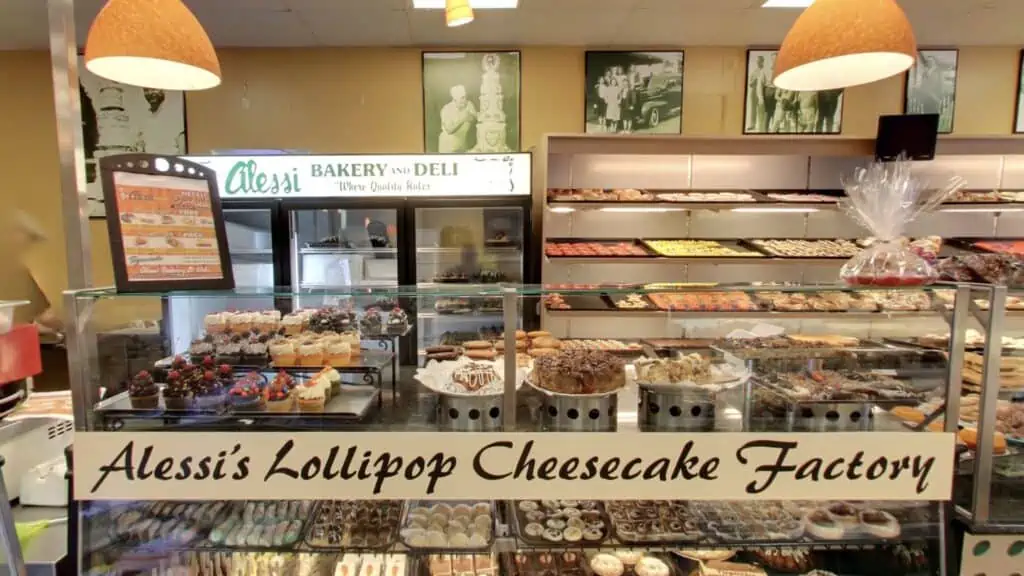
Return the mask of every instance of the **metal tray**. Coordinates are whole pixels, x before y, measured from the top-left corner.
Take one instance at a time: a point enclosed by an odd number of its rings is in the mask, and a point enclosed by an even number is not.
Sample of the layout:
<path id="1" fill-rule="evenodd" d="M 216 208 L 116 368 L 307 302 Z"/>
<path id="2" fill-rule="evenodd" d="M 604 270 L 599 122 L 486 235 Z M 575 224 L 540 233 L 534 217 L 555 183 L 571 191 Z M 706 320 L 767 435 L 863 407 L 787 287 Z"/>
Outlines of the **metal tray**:
<path id="1" fill-rule="evenodd" d="M 618 301 L 625 301 L 630 294 L 620 293 L 614 293 L 610 294 L 602 294 L 603 298 L 610 308 L 616 311 L 625 313 L 634 312 L 646 312 L 659 309 L 644 293 L 634 293 L 640 296 L 641 300 L 646 306 L 643 308 L 623 308 L 618 306 Z"/>
<path id="2" fill-rule="evenodd" d="M 672 259 L 723 259 L 754 260 L 765 259 L 764 254 L 760 251 L 752 250 L 747 246 L 743 245 L 741 241 L 732 239 L 710 238 L 662 238 L 643 238 L 639 239 L 640 244 L 650 252 L 658 257 Z M 745 252 L 745 254 L 733 255 L 667 255 L 657 250 L 648 243 L 655 241 L 680 241 L 713 242 L 718 244 L 723 247 Z"/>
<path id="3" fill-rule="evenodd" d="M 554 259 L 567 258 L 633 258 L 640 259 L 657 257 L 658 255 L 649 249 L 642 241 L 635 238 L 547 238 L 543 247 L 545 257 Z M 605 255 L 601 256 L 597 255 L 575 256 L 549 256 L 546 252 L 546 245 L 549 243 L 558 243 L 581 244 L 587 243 L 610 244 L 631 244 L 638 247 L 647 252 L 645 255 Z"/>
<path id="4" fill-rule="evenodd" d="M 386 537 L 375 545 L 355 544 L 348 538 L 335 545 L 321 545 L 311 542 L 311 536 L 321 509 L 325 506 L 332 505 L 336 502 L 357 503 L 361 501 L 334 500 L 327 501 L 317 501 L 305 525 L 301 540 L 305 545 L 314 550 L 328 550 L 381 551 L 386 550 L 397 542 L 400 522 L 403 516 L 403 501 L 399 500 L 373 502 L 373 506 L 379 506 L 383 503 L 397 507 L 398 513 L 395 517 L 393 523 L 388 523 Z M 356 520 L 357 525 L 362 521 Z"/>
<path id="5" fill-rule="evenodd" d="M 399 531 L 401 542 L 411 550 L 420 553 L 457 554 L 479 552 L 489 552 L 494 544 L 496 527 L 497 507 L 493 501 L 481 500 L 447 501 L 410 500 L 407 504 L 401 520 Z M 486 543 L 481 546 L 455 546 L 450 544 L 418 546 L 411 543 L 408 530 L 411 516 L 420 508 L 431 510 L 439 506 L 446 506 L 453 509 L 461 505 L 467 505 L 471 508 L 478 504 L 485 504 L 489 507 L 490 521 Z M 478 517 L 474 512 L 472 518 Z M 449 514 L 450 519 L 455 516 Z"/>
<path id="6" fill-rule="evenodd" d="M 525 529 L 527 524 L 532 523 L 527 517 L 528 512 L 520 507 L 526 502 L 532 502 L 536 504 L 538 512 L 544 512 L 544 505 L 538 500 L 521 500 L 508 502 L 515 520 L 511 522 L 516 538 L 528 546 L 557 548 L 562 547 L 577 549 L 581 548 L 600 547 L 607 542 L 612 535 L 611 519 L 601 501 L 592 500 L 584 502 L 594 503 L 592 509 L 599 515 L 598 520 L 604 524 L 603 538 L 597 540 L 586 540 L 582 538 L 578 541 L 570 541 L 562 540 L 554 541 L 539 537 L 526 534 Z M 546 521 L 554 519 L 552 514 L 545 513 L 545 520 L 536 522 L 546 527 Z M 567 522 L 567 518 L 561 518 L 562 522 Z M 562 534 L 566 528 L 561 528 Z M 581 508 L 584 501 L 580 501 Z M 564 509 L 573 507 L 560 507 Z"/>
<path id="7" fill-rule="evenodd" d="M 760 240 L 797 241 L 810 242 L 826 240 L 844 240 L 835 238 L 757 238 L 753 239 L 739 239 L 737 242 L 743 247 L 757 252 L 764 255 L 769 258 L 799 260 L 848 260 L 856 256 L 828 256 L 824 255 L 816 256 L 809 255 L 805 256 L 801 255 L 785 255 L 776 253 L 764 247 L 759 246 L 755 241 Z M 849 240 L 853 244 L 856 246 L 856 241 Z"/>

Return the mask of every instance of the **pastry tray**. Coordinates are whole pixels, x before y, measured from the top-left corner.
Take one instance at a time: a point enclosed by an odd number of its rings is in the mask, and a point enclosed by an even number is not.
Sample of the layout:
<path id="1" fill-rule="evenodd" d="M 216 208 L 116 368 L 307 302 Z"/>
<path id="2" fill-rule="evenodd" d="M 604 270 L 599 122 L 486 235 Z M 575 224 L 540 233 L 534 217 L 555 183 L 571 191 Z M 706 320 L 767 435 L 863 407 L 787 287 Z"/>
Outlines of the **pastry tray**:
<path id="1" fill-rule="evenodd" d="M 752 250 L 740 241 L 731 239 L 713 238 L 639 238 L 640 244 L 657 257 L 673 259 L 765 259 L 764 254 L 760 251 Z M 713 254 L 669 255 L 662 253 L 648 243 L 654 241 L 709 242 L 717 243 L 723 247 L 743 252 L 743 254 Z"/>
<path id="2" fill-rule="evenodd" d="M 509 507 L 511 514 L 514 518 L 510 523 L 518 540 L 528 546 L 558 548 L 562 547 L 571 548 L 585 548 L 600 547 L 608 541 L 612 534 L 611 519 L 606 510 L 603 502 L 594 500 L 586 501 L 581 501 L 578 509 L 582 509 L 582 502 L 592 503 L 593 507 L 587 510 L 593 510 L 599 516 L 597 520 L 603 523 L 603 537 L 597 540 L 587 540 L 583 538 L 577 541 L 568 541 L 564 539 L 555 541 L 547 539 L 542 536 L 532 536 L 526 533 L 526 526 L 531 522 L 526 515 L 531 511 L 522 510 L 521 506 L 528 502 L 535 502 L 538 512 L 543 512 L 545 507 L 541 501 L 533 500 L 521 500 L 517 501 L 509 501 Z M 547 528 L 546 523 L 551 520 L 559 519 L 563 522 L 568 522 L 568 517 L 552 514 L 546 514 L 543 522 L 536 522 Z M 557 528 L 559 535 L 563 535 L 567 527 Z M 561 506 L 560 510 L 572 507 Z"/>
<path id="3" fill-rule="evenodd" d="M 973 237 L 967 237 L 963 238 L 954 238 L 945 240 L 945 242 L 977 253 L 986 254 L 1001 254 L 1012 255 L 1012 253 L 1004 252 L 999 252 L 977 246 L 977 242 L 1024 242 L 1024 238 L 1020 237 L 981 238 Z M 968 205 L 977 204 L 976 202 Z"/>
<path id="4" fill-rule="evenodd" d="M 568 549 L 563 551 L 550 551 L 518 550 L 509 554 L 507 574 L 511 576 L 548 576 L 561 575 L 582 576 L 592 574 L 586 555 L 581 551 Z M 540 562 L 544 556 L 550 557 L 550 563 L 545 565 Z"/>
<path id="5" fill-rule="evenodd" d="M 319 545 L 311 542 L 311 536 L 316 526 L 316 522 L 321 508 L 334 502 L 329 500 L 317 501 L 306 522 L 301 541 L 312 550 L 327 550 L 336 551 L 340 550 L 371 551 L 385 551 L 397 542 L 400 523 L 404 515 L 402 500 L 382 501 L 375 501 L 374 506 L 385 502 L 397 507 L 399 512 L 393 523 L 389 523 L 387 537 L 374 546 L 353 544 L 351 540 L 334 545 Z M 362 525 L 361 519 L 351 522 L 355 525 Z"/>
<path id="6" fill-rule="evenodd" d="M 741 246 L 747 249 L 752 250 L 769 258 L 800 260 L 849 260 L 857 255 L 785 255 L 775 253 L 764 247 L 758 246 L 754 241 L 759 240 L 806 242 L 840 240 L 835 238 L 758 238 L 754 239 L 741 239 L 737 241 Z M 848 241 L 856 246 L 856 242 L 852 240 Z"/>
<path id="7" fill-rule="evenodd" d="M 645 294 L 637 293 L 646 305 L 644 308 L 621 308 L 616 304 L 620 301 L 625 301 L 630 294 L 622 293 L 613 293 L 609 294 L 605 293 L 603 298 L 607 304 L 607 308 L 610 308 L 619 312 L 627 313 L 632 312 L 646 312 L 659 309 Z"/>
<path id="8" fill-rule="evenodd" d="M 855 399 L 824 399 L 820 400 L 800 398 L 795 398 L 786 390 L 757 376 L 751 376 L 750 381 L 760 389 L 773 395 L 782 400 L 788 410 L 793 411 L 799 410 L 799 407 L 815 405 L 873 405 L 881 407 L 902 406 L 914 406 L 920 403 L 920 399 L 914 398 L 895 398 L 891 399 L 885 398 Z"/>
<path id="9" fill-rule="evenodd" d="M 815 347 L 795 346 L 782 348 L 732 347 L 720 341 L 710 347 L 727 358 L 731 356 L 740 360 L 800 359 L 804 358 L 808 359 L 833 358 L 845 356 L 854 357 L 860 354 L 872 353 L 895 354 L 907 351 L 889 347 L 881 343 L 870 340 L 861 340 L 857 346 L 847 347 Z"/>
<path id="10" fill-rule="evenodd" d="M 606 300 L 597 294 L 581 294 L 579 295 L 573 295 L 563 296 L 563 300 L 570 306 L 569 310 L 586 311 L 609 311 L 610 307 Z M 548 309 L 557 311 L 559 309 Z"/>
<path id="11" fill-rule="evenodd" d="M 681 338 L 677 339 L 659 338 L 642 339 L 642 342 L 657 351 L 665 350 L 680 351 L 686 352 L 691 351 L 711 349 L 716 340 L 710 339 L 687 339 Z"/>
<path id="12" fill-rule="evenodd" d="M 557 237 L 553 238 L 549 237 L 545 241 L 544 245 L 542 249 L 545 257 L 553 259 L 566 258 L 633 258 L 640 259 L 656 257 L 658 255 L 645 246 L 642 241 L 635 238 L 569 238 Z M 639 254 L 631 255 L 595 255 L 551 256 L 547 255 L 546 248 L 548 243 L 579 244 L 588 244 L 592 243 L 609 245 L 622 244 L 629 244 L 638 247 L 647 253 L 643 255 Z"/>
<path id="13" fill-rule="evenodd" d="M 438 501 L 422 500 L 411 500 L 407 503 L 399 525 L 400 542 L 415 553 L 432 553 L 453 555 L 458 554 L 482 552 L 490 552 L 495 540 L 496 522 L 498 509 L 494 501 L 481 500 Z M 438 506 L 447 506 L 453 509 L 458 506 L 464 504 L 472 507 L 477 504 L 488 504 L 491 519 L 486 543 L 481 546 L 457 546 L 449 544 L 439 545 L 416 546 L 410 543 L 405 529 L 409 528 L 410 516 L 415 513 L 418 508 L 422 507 L 431 510 Z M 452 519 L 455 515 L 449 515 Z"/>
<path id="14" fill-rule="evenodd" d="M 614 355 L 627 358 L 636 358 L 647 355 L 643 348 L 637 349 L 629 349 L 621 348 L 617 349 L 587 348 L 587 350 L 599 350 Z M 581 338 L 577 339 L 571 338 L 561 339 L 562 342 L 577 340 L 603 340 L 598 338 Z M 631 340 L 627 340 L 615 339 L 625 344 L 630 344 L 635 342 Z"/>

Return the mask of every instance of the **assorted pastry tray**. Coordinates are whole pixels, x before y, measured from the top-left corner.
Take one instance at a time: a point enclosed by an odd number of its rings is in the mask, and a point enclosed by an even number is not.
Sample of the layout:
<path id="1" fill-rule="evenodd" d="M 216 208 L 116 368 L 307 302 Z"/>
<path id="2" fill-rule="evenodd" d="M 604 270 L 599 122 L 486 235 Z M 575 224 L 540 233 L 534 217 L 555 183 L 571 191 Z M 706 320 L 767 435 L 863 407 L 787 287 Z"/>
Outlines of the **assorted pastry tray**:
<path id="1" fill-rule="evenodd" d="M 756 386 L 777 396 L 789 405 L 828 404 L 870 404 L 883 406 L 904 405 L 917 405 L 924 397 L 925 393 L 901 381 L 883 374 L 850 370 L 806 370 L 798 372 L 778 372 L 770 374 L 760 374 L 752 378 Z"/>
<path id="2" fill-rule="evenodd" d="M 318 501 L 303 539 L 307 546 L 313 549 L 333 549 L 386 550 L 394 544 L 397 538 L 399 522 L 401 518 L 403 502 L 399 500 L 371 501 L 339 500 Z"/>
<path id="3" fill-rule="evenodd" d="M 522 500 L 509 503 L 514 507 L 514 525 L 517 537 L 525 544 L 537 546 L 557 546 L 578 547 L 599 546 L 607 540 L 610 534 L 610 519 L 601 502 L 592 500 Z"/>
<path id="4" fill-rule="evenodd" d="M 412 550 L 448 552 L 457 551 L 476 551 L 489 550 L 494 541 L 495 525 L 495 505 L 490 501 L 409 501 L 402 522 L 400 533 L 402 543 Z"/>

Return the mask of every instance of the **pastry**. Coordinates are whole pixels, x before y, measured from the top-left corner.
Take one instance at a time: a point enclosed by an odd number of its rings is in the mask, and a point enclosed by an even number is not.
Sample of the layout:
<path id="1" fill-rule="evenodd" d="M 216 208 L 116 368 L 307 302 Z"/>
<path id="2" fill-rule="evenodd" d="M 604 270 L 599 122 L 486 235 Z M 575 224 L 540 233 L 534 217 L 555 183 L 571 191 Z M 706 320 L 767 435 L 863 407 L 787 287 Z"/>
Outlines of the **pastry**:
<path id="1" fill-rule="evenodd" d="M 261 383 L 265 383 L 265 379 L 257 372 L 253 372 L 247 375 L 230 387 L 228 391 L 228 399 L 233 410 L 249 412 L 254 411 L 261 411 L 264 407 L 264 399 Z"/>
<path id="2" fill-rule="evenodd" d="M 630 550 L 618 550 L 613 553 L 625 566 L 631 566 L 636 565 L 639 560 L 643 557 L 642 551 L 629 549 Z"/>
<path id="3" fill-rule="evenodd" d="M 543 338 L 549 338 L 553 335 L 547 331 L 531 331 L 527 332 L 525 336 L 530 339 Z M 519 331 L 517 331 L 516 337 L 519 338 Z"/>
<path id="4" fill-rule="evenodd" d="M 326 347 L 326 363 L 333 366 L 340 366 L 350 363 L 352 350 L 349 342 L 333 342 Z"/>
<path id="5" fill-rule="evenodd" d="M 549 348 L 532 348 L 527 352 L 530 357 L 537 358 L 548 356 L 554 356 L 558 354 L 560 350 Z"/>
<path id="6" fill-rule="evenodd" d="M 377 335 L 381 334 L 383 327 L 383 323 L 379 307 L 371 307 L 366 310 L 360 321 L 360 328 L 363 333 L 370 335 Z"/>
<path id="7" fill-rule="evenodd" d="M 283 367 L 294 366 L 297 361 L 297 355 L 293 342 L 282 338 L 271 341 L 268 347 L 271 358 L 274 366 Z"/>
<path id="8" fill-rule="evenodd" d="M 465 355 L 469 358 L 479 360 L 494 360 L 497 356 L 497 352 L 492 349 L 470 349 L 465 351 Z"/>
<path id="9" fill-rule="evenodd" d="M 612 242 L 593 242 L 577 241 L 555 242 L 550 241 L 545 243 L 545 255 L 552 258 L 565 257 L 650 257 L 649 253 L 632 241 Z"/>
<path id="10" fill-rule="evenodd" d="M 214 342 L 215 338 L 211 333 L 200 339 L 193 341 L 188 348 L 188 355 L 193 358 L 193 361 L 198 358 L 202 358 L 206 356 L 214 354 L 215 350 Z"/>
<path id="11" fill-rule="evenodd" d="M 566 350 L 549 355 L 544 355 L 536 359 L 533 373 L 535 384 L 541 388 L 555 392 L 570 394 L 589 394 L 613 392 L 625 386 L 624 361 L 603 351 L 577 350 Z"/>
<path id="12" fill-rule="evenodd" d="M 294 379 L 284 371 L 280 371 L 265 389 L 264 393 L 266 410 L 270 412 L 290 412 L 294 405 L 294 398 L 292 391 L 294 387 Z"/>
<path id="13" fill-rule="evenodd" d="M 183 410 L 189 408 L 191 397 L 191 392 L 187 382 L 183 378 L 179 370 L 172 370 L 167 374 L 166 383 L 162 391 L 165 408 L 172 410 Z M 133 407 L 135 407 L 134 400 Z"/>
<path id="14" fill-rule="evenodd" d="M 763 255 L 751 251 L 725 245 L 720 242 L 711 240 L 644 240 L 644 244 L 657 254 L 668 257 L 740 257 L 759 258 Z"/>
<path id="15" fill-rule="evenodd" d="M 294 392 L 296 395 L 296 403 L 300 412 L 323 412 L 325 407 L 327 390 L 319 381 L 307 381 L 306 383 L 296 388 Z"/>
<path id="16" fill-rule="evenodd" d="M 657 558 L 650 556 L 644 556 L 635 564 L 634 571 L 637 576 L 670 576 L 671 572 L 668 565 L 663 561 Z"/>
<path id="17" fill-rule="evenodd" d="M 625 570 L 623 563 L 612 554 L 600 553 L 593 556 L 588 564 L 596 576 L 622 576 Z"/>
<path id="18" fill-rule="evenodd" d="M 159 402 L 159 389 L 152 376 L 148 371 L 143 370 L 136 374 L 129 383 L 128 389 L 130 402 L 133 409 L 144 410 L 148 410 L 157 409 Z"/>
<path id="19" fill-rule="evenodd" d="M 561 349 L 561 340 L 548 336 L 533 337 L 531 343 L 531 347 L 536 348 Z"/>
<path id="20" fill-rule="evenodd" d="M 808 513 L 804 518 L 804 524 L 807 533 L 819 539 L 826 540 L 838 540 L 844 537 L 845 531 L 843 525 L 836 521 L 828 511 L 823 509 L 815 509 Z"/>
<path id="21" fill-rule="evenodd" d="M 471 362 L 454 370 L 451 375 L 451 379 L 455 389 L 459 390 L 465 393 L 478 393 L 482 390 L 490 390 L 497 386 L 499 393 L 502 382 L 502 378 L 491 365 L 487 364 Z"/>
<path id="22" fill-rule="evenodd" d="M 324 351 L 322 345 L 318 343 L 308 343 L 298 346 L 297 359 L 297 365 L 308 367 L 318 367 L 324 365 Z"/>
<path id="23" fill-rule="evenodd" d="M 407 513 L 400 532 L 403 542 L 411 548 L 433 547 L 438 548 L 448 547 L 455 548 L 481 548 L 488 547 L 492 540 L 493 520 L 490 506 L 483 502 L 478 502 L 473 505 L 462 503 L 452 506 L 447 503 L 439 503 L 431 506 L 427 514 L 421 512 L 419 507 L 410 509 Z M 453 557 L 452 563 L 464 563 L 463 571 L 472 571 L 472 557 Z M 459 565 L 452 567 L 458 572 Z M 477 505 L 483 503 L 486 507 Z"/>
<path id="24" fill-rule="evenodd" d="M 468 350 L 489 350 L 492 348 L 492 344 L 488 341 L 476 340 L 464 342 L 463 347 Z"/>
<path id="25" fill-rule="evenodd" d="M 409 326 L 408 316 L 405 311 L 395 305 L 389 313 L 386 325 L 386 329 L 389 334 L 396 335 L 400 335 L 405 333 Z"/>
<path id="26" fill-rule="evenodd" d="M 893 515 L 887 512 L 879 510 L 864 510 L 859 513 L 858 517 L 860 524 L 860 529 L 875 537 L 882 538 L 895 538 L 899 536 L 900 532 L 900 524 Z"/>
<path id="27" fill-rule="evenodd" d="M 220 408 L 223 404 L 225 400 L 225 389 L 212 370 L 204 370 L 193 392 L 196 404 L 198 408 L 208 410 L 215 410 Z"/>

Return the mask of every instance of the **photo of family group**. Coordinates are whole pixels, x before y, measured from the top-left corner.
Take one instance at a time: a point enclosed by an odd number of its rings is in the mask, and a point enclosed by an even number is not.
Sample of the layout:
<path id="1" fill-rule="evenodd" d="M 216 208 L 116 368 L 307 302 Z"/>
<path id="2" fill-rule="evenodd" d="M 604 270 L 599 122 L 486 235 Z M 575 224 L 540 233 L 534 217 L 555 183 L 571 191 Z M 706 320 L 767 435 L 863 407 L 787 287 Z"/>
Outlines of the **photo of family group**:
<path id="1" fill-rule="evenodd" d="M 777 50 L 748 50 L 747 57 L 746 87 L 744 120 L 744 134 L 841 134 L 843 90 L 804 91 L 798 92 L 776 88 L 772 82 Z"/>
<path id="2" fill-rule="evenodd" d="M 682 125 L 682 96 L 684 52 L 586 52 L 586 81 L 585 112 L 587 133 L 647 133 L 680 134 Z"/>

